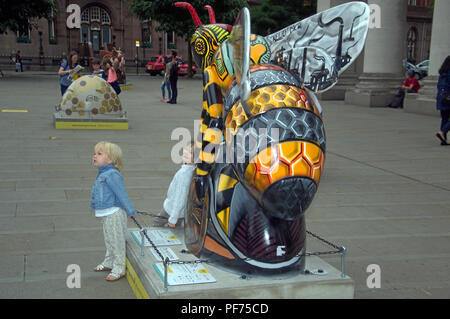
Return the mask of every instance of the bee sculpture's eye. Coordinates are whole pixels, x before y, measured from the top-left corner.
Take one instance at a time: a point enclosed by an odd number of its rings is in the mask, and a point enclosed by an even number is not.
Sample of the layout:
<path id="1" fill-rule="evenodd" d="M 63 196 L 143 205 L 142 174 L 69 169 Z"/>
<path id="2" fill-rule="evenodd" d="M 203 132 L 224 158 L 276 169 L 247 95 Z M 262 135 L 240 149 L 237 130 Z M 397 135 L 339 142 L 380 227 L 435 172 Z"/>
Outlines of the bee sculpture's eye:
<path id="1" fill-rule="evenodd" d="M 205 40 L 201 38 L 197 38 L 194 45 L 196 53 L 202 56 L 205 55 L 206 51 L 206 45 Z"/>

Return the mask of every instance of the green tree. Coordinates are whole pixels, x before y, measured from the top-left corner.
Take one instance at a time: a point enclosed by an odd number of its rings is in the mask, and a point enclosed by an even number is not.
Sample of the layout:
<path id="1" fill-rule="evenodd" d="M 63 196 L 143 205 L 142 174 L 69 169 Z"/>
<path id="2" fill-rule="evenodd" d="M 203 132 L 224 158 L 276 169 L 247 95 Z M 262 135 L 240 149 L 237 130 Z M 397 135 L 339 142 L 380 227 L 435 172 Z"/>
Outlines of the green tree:
<path id="1" fill-rule="evenodd" d="M 184 8 L 179 8 L 174 6 L 175 0 L 129 0 L 131 10 L 139 19 L 143 20 L 150 19 L 158 21 L 160 24 L 156 31 L 174 32 L 179 36 L 184 37 L 187 41 L 189 56 L 188 58 L 189 68 L 191 70 L 192 61 L 191 50 L 190 51 L 189 41 L 196 28 L 188 10 Z M 208 13 L 204 6 L 207 4 L 212 6 L 215 12 L 217 23 L 225 23 L 233 25 L 234 21 L 242 7 L 247 6 L 247 1 L 243 0 L 194 0 L 188 1 L 196 10 L 203 24 L 210 24 Z M 190 74 L 192 77 L 192 72 L 190 70 Z"/>
<path id="2" fill-rule="evenodd" d="M 4 0 L 0 0 L 0 34 L 7 33 L 8 29 L 13 32 L 17 32 L 25 33 L 34 26 L 31 22 L 32 19 L 49 18 L 53 10 L 56 11 L 56 0 L 22 0 L 18 1 Z"/>
<path id="3" fill-rule="evenodd" d="M 252 25 L 252 32 L 264 36 L 270 34 L 312 15 L 316 13 L 317 4 L 317 0 L 287 0 L 289 1 L 281 0 L 260 0 L 258 4 L 250 8 Z"/>

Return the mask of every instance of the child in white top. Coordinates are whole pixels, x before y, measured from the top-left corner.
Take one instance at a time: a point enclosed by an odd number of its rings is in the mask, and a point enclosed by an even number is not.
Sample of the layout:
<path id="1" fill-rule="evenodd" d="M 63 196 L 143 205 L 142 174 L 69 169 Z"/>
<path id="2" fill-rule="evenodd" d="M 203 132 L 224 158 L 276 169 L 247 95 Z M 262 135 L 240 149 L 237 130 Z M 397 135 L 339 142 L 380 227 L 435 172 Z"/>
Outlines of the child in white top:
<path id="1" fill-rule="evenodd" d="M 166 198 L 163 204 L 163 209 L 155 219 L 152 226 L 159 227 L 163 226 L 168 227 L 175 228 L 179 218 L 183 218 L 186 212 L 189 188 L 193 174 L 195 170 L 194 159 L 194 141 L 191 141 L 183 150 L 183 161 L 184 163 L 175 174 L 169 186 Z"/>

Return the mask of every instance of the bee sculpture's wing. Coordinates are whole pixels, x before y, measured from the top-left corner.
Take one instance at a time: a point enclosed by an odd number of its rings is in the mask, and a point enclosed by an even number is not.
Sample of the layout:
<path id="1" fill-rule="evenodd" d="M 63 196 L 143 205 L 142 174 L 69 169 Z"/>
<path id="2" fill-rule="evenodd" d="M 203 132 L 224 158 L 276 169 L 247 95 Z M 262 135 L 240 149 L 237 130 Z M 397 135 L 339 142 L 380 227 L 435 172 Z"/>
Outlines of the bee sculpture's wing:
<path id="1" fill-rule="evenodd" d="M 247 100 L 250 94 L 250 74 L 249 70 L 250 60 L 250 37 L 251 33 L 250 18 L 250 14 L 248 8 L 244 7 L 240 12 L 233 27 L 231 34 L 226 44 L 229 58 L 231 59 L 235 77 L 236 77 L 236 81 L 240 88 L 240 93 L 241 99 Z"/>
<path id="2" fill-rule="evenodd" d="M 316 92 L 324 92 L 336 84 L 338 78 L 350 65 L 362 51 L 368 31 L 370 15 L 370 9 L 368 5 L 362 2 L 350 2 L 332 8 L 312 16 L 265 37 L 271 49 L 271 62 L 282 66 L 291 72 L 297 74 L 304 86 Z"/>

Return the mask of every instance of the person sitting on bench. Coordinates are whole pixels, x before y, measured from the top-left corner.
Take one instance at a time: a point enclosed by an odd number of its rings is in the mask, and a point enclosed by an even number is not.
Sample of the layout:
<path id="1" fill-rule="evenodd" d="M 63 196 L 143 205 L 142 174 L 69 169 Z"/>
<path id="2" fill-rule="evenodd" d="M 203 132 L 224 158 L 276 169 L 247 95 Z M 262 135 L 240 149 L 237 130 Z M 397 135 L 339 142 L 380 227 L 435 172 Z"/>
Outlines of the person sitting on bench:
<path id="1" fill-rule="evenodd" d="M 405 75 L 405 80 L 401 86 L 397 86 L 396 88 L 398 89 L 397 93 L 394 99 L 388 106 L 392 108 L 403 108 L 403 103 L 405 96 L 406 93 L 417 93 L 421 86 L 420 85 L 418 81 L 414 76 L 414 72 L 410 69 Z"/>

